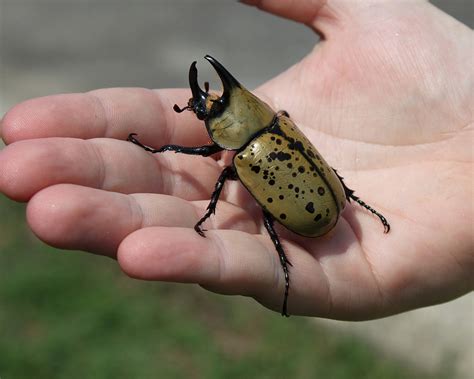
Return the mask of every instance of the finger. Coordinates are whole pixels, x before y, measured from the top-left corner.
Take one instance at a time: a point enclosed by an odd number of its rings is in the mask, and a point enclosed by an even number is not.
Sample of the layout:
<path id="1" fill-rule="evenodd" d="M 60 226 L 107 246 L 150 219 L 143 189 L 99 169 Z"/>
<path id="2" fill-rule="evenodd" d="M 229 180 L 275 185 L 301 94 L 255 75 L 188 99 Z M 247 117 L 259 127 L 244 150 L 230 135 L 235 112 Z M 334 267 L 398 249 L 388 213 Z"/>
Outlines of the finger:
<path id="1" fill-rule="evenodd" d="M 42 240 L 48 244 L 59 248 L 81 250 L 112 257 L 116 256 L 117 248 L 125 237 L 140 228 L 153 226 L 189 228 L 192 232 L 198 234 L 192 229 L 204 212 L 208 201 L 191 202 L 175 197 L 166 195 L 144 194 L 127 195 L 99 190 L 73 185 L 57 185 L 41 191 L 32 198 L 27 207 L 27 220 L 34 233 Z M 236 206 L 223 202 L 219 202 L 218 209 L 218 214 L 206 222 L 206 228 L 231 228 L 256 232 L 256 225 L 246 212 Z"/>
<path id="2" fill-rule="evenodd" d="M 129 235 L 118 248 L 118 261 L 125 273 L 133 277 L 141 279 L 191 283 L 197 283 L 215 292 L 227 294 L 239 294 L 253 297 L 266 306 L 280 313 L 282 304 L 285 284 L 284 277 L 276 251 L 268 236 L 250 234 L 233 230 L 216 230 L 206 232 L 207 238 L 202 238 L 190 229 L 154 227 L 142 229 Z M 310 308 L 314 312 L 327 313 L 327 286 L 324 275 L 314 259 L 295 245 L 282 241 L 288 255 L 293 265 L 290 269 L 290 287 L 289 312 L 295 314 L 307 314 Z"/>
<path id="3" fill-rule="evenodd" d="M 50 137 L 71 137 L 85 139 L 104 137 L 116 138 L 124 140 L 131 133 L 138 133 L 143 143 L 158 143 L 163 144 L 170 143 L 188 145 L 205 144 L 208 139 L 205 129 L 189 111 L 179 116 L 171 109 L 175 103 L 185 104 L 190 95 L 189 90 L 179 89 L 150 90 L 141 88 L 114 88 L 96 90 L 91 92 L 48 96 L 29 100 L 15 106 L 7 112 L 1 123 L 1 133 L 4 140 L 7 144 L 17 141 L 26 139 Z"/>
<path id="4" fill-rule="evenodd" d="M 241 0 L 242 3 L 249 5 L 255 6 L 263 10 L 277 15 L 286 18 L 299 22 L 307 24 L 312 24 L 315 20 L 319 12 L 323 9 L 327 2 L 324 0 L 302 0 L 298 1 L 290 0 Z"/>
<path id="5" fill-rule="evenodd" d="M 202 158 L 198 159 L 185 155 L 170 153 L 153 155 L 128 142 L 103 138 L 84 141 L 80 139 L 66 138 L 48 138 L 44 139 L 21 141 L 8 146 L 0 152 L 0 191 L 16 201 L 26 201 L 38 191 L 54 184 L 71 183 L 101 189 L 126 193 L 145 192 L 164 193 L 190 199 L 199 199 L 208 198 L 221 169 L 213 159 Z"/>
<path id="6" fill-rule="evenodd" d="M 423 1 L 406 3 L 387 0 L 378 2 L 368 1 L 350 1 L 304 0 L 295 1 L 293 0 L 241 0 L 242 3 L 253 6 L 276 15 L 306 24 L 320 34 L 326 39 L 330 38 L 334 35 L 347 34 L 348 30 L 353 29 L 362 29 L 368 25 L 373 24 L 375 19 L 379 19 L 383 22 L 389 21 L 397 16 L 406 19 L 410 19 L 415 11 L 421 14 L 431 11 L 426 5 L 429 3 Z M 368 31 L 372 31 L 369 27 Z"/>

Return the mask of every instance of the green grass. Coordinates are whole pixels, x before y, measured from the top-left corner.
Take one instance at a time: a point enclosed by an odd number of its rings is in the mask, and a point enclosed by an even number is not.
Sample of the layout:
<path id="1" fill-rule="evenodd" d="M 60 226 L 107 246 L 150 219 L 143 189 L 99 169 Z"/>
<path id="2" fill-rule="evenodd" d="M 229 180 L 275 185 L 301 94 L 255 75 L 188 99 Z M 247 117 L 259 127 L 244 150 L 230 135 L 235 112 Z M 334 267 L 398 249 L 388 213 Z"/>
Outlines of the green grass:
<path id="1" fill-rule="evenodd" d="M 4 379 L 15 378 L 240 378 L 395 378 L 431 378 L 425 373 L 421 373 L 381 354 L 360 340 L 316 326 L 307 319 L 299 317 L 283 318 L 248 299 L 214 295 L 195 286 L 135 281 L 124 276 L 113 260 L 77 252 L 66 252 L 49 248 L 35 239 L 25 226 L 23 206 L 0 197 L 0 377 Z"/>

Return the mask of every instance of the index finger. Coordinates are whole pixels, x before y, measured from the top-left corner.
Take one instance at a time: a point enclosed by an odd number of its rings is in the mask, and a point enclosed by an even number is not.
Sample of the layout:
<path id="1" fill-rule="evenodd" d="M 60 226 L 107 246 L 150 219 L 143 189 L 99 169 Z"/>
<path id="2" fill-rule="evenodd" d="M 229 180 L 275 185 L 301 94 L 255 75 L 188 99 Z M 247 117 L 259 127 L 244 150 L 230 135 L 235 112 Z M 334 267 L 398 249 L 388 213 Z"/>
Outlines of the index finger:
<path id="1" fill-rule="evenodd" d="M 163 144 L 168 143 L 188 145 L 205 144 L 209 139 L 204 127 L 199 127 L 199 121 L 191 114 L 177 115 L 172 109 L 174 104 L 185 104 L 190 95 L 190 90 L 180 89 L 168 89 L 152 90 L 141 88 L 113 88 L 109 89 L 101 89 L 85 93 L 78 93 L 47 96 L 28 100 L 17 105 L 7 112 L 1 122 L 1 135 L 6 144 L 25 139 L 53 137 L 69 137 L 85 139 L 105 137 L 120 139 L 126 139 L 130 133 L 137 133 L 143 143 L 152 144 L 156 143 Z"/>

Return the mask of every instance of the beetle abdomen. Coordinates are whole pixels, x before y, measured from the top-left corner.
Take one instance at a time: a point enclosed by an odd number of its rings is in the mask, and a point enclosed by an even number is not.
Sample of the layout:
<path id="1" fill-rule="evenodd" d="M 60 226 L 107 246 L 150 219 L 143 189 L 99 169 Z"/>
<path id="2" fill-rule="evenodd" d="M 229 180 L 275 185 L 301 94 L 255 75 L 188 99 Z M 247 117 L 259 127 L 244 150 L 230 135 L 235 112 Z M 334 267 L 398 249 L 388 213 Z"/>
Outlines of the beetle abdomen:
<path id="1" fill-rule="evenodd" d="M 328 232 L 336 223 L 340 213 L 345 205 L 344 191 L 340 182 L 333 171 L 322 158 L 314 147 L 297 128 L 291 120 L 285 116 L 280 116 L 275 125 L 267 132 L 256 137 L 240 152 L 234 158 L 234 163 L 239 179 L 260 204 L 282 224 L 293 232 L 310 237 L 320 236 Z"/>

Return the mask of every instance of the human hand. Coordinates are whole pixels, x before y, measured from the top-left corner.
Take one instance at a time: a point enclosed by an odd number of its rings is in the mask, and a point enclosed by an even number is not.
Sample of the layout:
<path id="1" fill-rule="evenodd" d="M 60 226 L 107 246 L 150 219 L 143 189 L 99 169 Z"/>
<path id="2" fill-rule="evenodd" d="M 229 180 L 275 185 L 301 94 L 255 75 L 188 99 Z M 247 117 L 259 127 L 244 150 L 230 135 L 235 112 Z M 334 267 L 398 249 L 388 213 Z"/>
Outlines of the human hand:
<path id="1" fill-rule="evenodd" d="M 278 231 L 292 266 L 289 313 L 344 319 L 375 318 L 448 300 L 472 290 L 473 252 L 472 227 L 472 117 L 471 30 L 426 3 L 321 2 L 319 7 L 308 1 L 267 1 L 258 2 L 264 9 L 305 23 L 326 37 L 306 58 L 254 92 L 277 110 L 285 109 L 355 193 L 382 212 L 393 226 L 387 236 L 377 219 L 356 205 L 348 205 L 335 229 L 327 236 L 315 239 L 297 236 L 281 227 Z M 156 147 L 170 143 L 188 146 L 206 145 L 208 137 L 202 123 L 189 114 L 174 114 L 172 104 L 186 104 L 190 90 L 108 89 L 88 93 L 46 97 L 27 101 L 9 110 L 2 122 L 2 136 L 9 146 L 0 153 L 0 190 L 16 201 L 28 201 L 27 216 L 31 228 L 45 243 L 62 248 L 84 250 L 117 258 L 127 275 L 142 279 L 197 283 L 218 293 L 250 295 L 269 308 L 280 311 L 284 282 L 278 257 L 262 223 L 260 209 L 239 182 L 227 182 L 215 215 L 206 222 L 207 238 L 200 237 L 192 228 L 204 212 L 227 153 L 205 159 L 170 153 L 151 155 L 124 140 L 131 131 L 139 134 L 141 140 Z M 244 85 L 246 79 L 233 72 Z"/>

